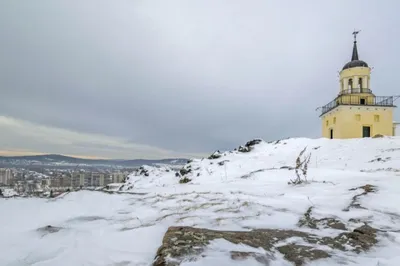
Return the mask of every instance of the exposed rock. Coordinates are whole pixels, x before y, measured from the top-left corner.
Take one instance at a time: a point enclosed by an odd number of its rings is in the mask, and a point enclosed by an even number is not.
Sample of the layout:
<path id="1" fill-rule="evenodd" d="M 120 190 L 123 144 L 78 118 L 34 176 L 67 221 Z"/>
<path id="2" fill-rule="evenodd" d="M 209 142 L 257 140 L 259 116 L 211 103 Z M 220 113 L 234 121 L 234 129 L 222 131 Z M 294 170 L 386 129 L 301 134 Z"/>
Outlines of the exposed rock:
<path id="1" fill-rule="evenodd" d="M 246 146 L 239 146 L 238 151 L 238 152 L 247 153 L 245 152 L 250 152 L 251 150 L 251 148 Z"/>
<path id="2" fill-rule="evenodd" d="M 38 232 L 41 233 L 42 237 L 48 234 L 55 233 L 56 233 L 63 229 L 62 227 L 57 227 L 49 225 L 48 225 L 44 227 L 42 227 L 37 229 Z"/>
<path id="3" fill-rule="evenodd" d="M 348 207 L 347 207 L 342 211 L 349 211 L 351 207 L 352 208 L 364 209 L 366 208 L 362 207 L 360 203 L 358 203 L 359 196 L 360 197 L 366 195 L 369 193 L 378 191 L 377 190 L 377 187 L 369 184 L 366 184 L 366 185 L 359 187 L 350 189 L 350 191 L 361 189 L 364 190 L 363 192 L 354 196 L 353 197 Z"/>
<path id="4" fill-rule="evenodd" d="M 382 138 L 385 136 L 381 134 L 377 134 L 372 137 L 374 138 Z"/>
<path id="5" fill-rule="evenodd" d="M 139 176 L 140 175 L 149 176 L 148 169 L 147 169 L 142 166 L 138 169 Z"/>
<path id="6" fill-rule="evenodd" d="M 378 230 L 369 226 L 370 225 L 364 225 L 355 229 L 351 232 L 343 233 L 333 239 L 338 243 L 339 243 L 343 246 L 347 245 L 353 247 L 355 252 L 358 253 L 365 251 L 369 249 L 375 244 L 378 242 L 376 238 L 376 234 Z"/>
<path id="7" fill-rule="evenodd" d="M 326 228 L 330 228 L 340 230 L 347 230 L 345 224 L 338 220 L 333 218 L 324 218 L 322 219 L 316 220 L 316 223 L 321 225 Z"/>
<path id="8" fill-rule="evenodd" d="M 247 147 L 251 147 L 256 145 L 262 142 L 264 140 L 259 139 L 256 139 L 248 141 L 245 145 Z"/>
<path id="9" fill-rule="evenodd" d="M 296 168 L 289 166 L 284 166 L 280 167 L 280 169 L 294 170 Z"/>
<path id="10" fill-rule="evenodd" d="M 333 218 L 329 218 L 315 219 L 315 218 L 311 216 L 311 214 L 313 207 L 309 207 L 301 219 L 299 220 L 298 225 L 301 227 L 305 226 L 313 229 L 326 228 L 330 228 L 340 230 L 347 230 L 345 224 L 338 220 Z"/>
<path id="11" fill-rule="evenodd" d="M 181 168 L 179 171 L 180 175 L 183 176 L 191 172 L 193 170 L 189 168 L 190 169 L 185 168 Z"/>
<path id="12" fill-rule="evenodd" d="M 249 173 L 245 175 L 241 176 L 241 178 L 245 179 L 249 178 L 253 175 L 260 172 L 263 172 L 269 169 L 258 169 L 260 170 L 256 170 Z"/>
<path id="13" fill-rule="evenodd" d="M 309 261 L 330 257 L 330 256 L 326 251 L 315 249 L 314 247 L 294 244 L 289 244 L 287 245 L 281 246 L 277 248 L 279 252 L 281 252 L 287 260 L 292 262 L 297 266 L 305 265 L 304 264 L 307 260 L 311 260 Z"/>
<path id="14" fill-rule="evenodd" d="M 377 243 L 376 236 L 377 230 L 367 225 L 363 225 L 352 232 L 346 232 L 339 234 L 336 238 L 326 237 L 320 237 L 316 235 L 304 232 L 291 230 L 260 229 L 249 231 L 219 231 L 206 229 L 187 227 L 170 227 L 164 236 L 161 247 L 158 249 L 153 266 L 163 266 L 180 265 L 181 262 L 188 259 L 194 259 L 202 254 L 205 248 L 212 240 L 219 239 L 224 239 L 232 243 L 237 244 L 241 243 L 256 248 L 261 248 L 269 252 L 274 252 L 275 248 L 284 255 L 286 259 L 292 262 L 297 266 L 301 266 L 308 260 L 313 260 L 330 257 L 330 254 L 326 251 L 310 246 L 294 244 L 288 244 L 277 247 L 274 246 L 279 242 L 292 237 L 298 237 L 310 244 L 315 244 L 328 246 L 334 249 L 345 251 L 347 247 L 353 247 L 354 252 L 359 252 L 367 250 Z M 243 252 L 232 250 L 230 254 L 233 260 L 238 260 L 252 256 L 268 266 L 271 257 L 261 253 Z"/>
<path id="15" fill-rule="evenodd" d="M 217 151 L 216 151 L 207 158 L 211 160 L 212 159 L 217 159 L 221 157 L 222 157 L 222 155 L 219 150 Z"/>
<path id="16" fill-rule="evenodd" d="M 391 158 L 392 157 L 387 157 L 383 159 L 384 158 L 379 157 L 375 159 L 374 159 L 368 162 L 386 162 L 390 160 Z"/>
<path id="17" fill-rule="evenodd" d="M 262 230 L 254 230 L 249 232 L 241 231 L 220 231 L 188 227 L 170 227 L 163 238 L 162 246 L 157 250 L 156 260 L 153 265 L 164 266 L 179 265 L 186 256 L 192 256 L 201 254 L 210 241 L 216 239 L 223 239 L 236 244 L 242 243 L 256 248 L 261 247 L 267 250 L 271 250 L 274 243 L 287 238 L 295 236 L 300 237 L 305 237 L 308 235 L 302 232 L 287 230 L 272 230 L 268 229 Z M 166 258 L 173 258 L 175 262 L 173 263 L 169 262 Z M 177 265 L 176 262 L 180 262 Z"/>
<path id="18" fill-rule="evenodd" d="M 222 166 L 227 162 L 229 162 L 229 160 L 224 160 L 219 162 L 218 161 L 218 165 Z"/>
<path id="19" fill-rule="evenodd" d="M 368 184 L 365 185 L 358 188 L 357 189 L 363 189 L 365 194 L 372 192 L 376 192 L 377 190 L 377 188 L 375 186 Z M 351 189 L 351 190 L 355 190 L 356 189 Z"/>
<path id="20" fill-rule="evenodd" d="M 262 265 L 269 266 L 270 264 L 271 259 L 274 259 L 274 257 L 268 254 L 259 253 L 253 252 L 232 251 L 230 252 L 231 258 L 232 260 L 239 261 L 245 260 L 251 258 L 253 258 Z"/>
<path id="21" fill-rule="evenodd" d="M 251 151 L 255 145 L 259 144 L 260 143 L 264 141 L 260 139 L 253 139 L 255 140 L 251 140 L 246 143 L 245 146 L 240 146 L 236 149 L 234 150 L 237 150 L 239 152 L 246 153 Z"/>

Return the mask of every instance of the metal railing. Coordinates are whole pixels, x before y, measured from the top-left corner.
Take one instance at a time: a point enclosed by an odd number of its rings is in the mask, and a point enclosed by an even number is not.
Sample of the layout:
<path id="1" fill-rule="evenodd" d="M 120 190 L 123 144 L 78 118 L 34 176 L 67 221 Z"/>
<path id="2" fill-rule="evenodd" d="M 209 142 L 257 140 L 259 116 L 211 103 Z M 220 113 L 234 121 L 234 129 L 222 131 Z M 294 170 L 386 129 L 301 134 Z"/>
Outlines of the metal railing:
<path id="1" fill-rule="evenodd" d="M 326 113 L 340 105 L 347 105 L 364 106 L 362 105 L 369 106 L 380 106 L 395 107 L 394 102 L 394 100 L 398 98 L 399 97 L 389 96 L 368 96 L 366 97 L 354 95 L 340 95 L 332 101 L 327 104 L 326 105 L 319 108 L 321 111 L 320 117 L 321 116 Z"/>
<path id="2" fill-rule="evenodd" d="M 349 94 L 366 93 L 372 93 L 372 90 L 365 88 L 350 88 L 352 89 L 342 90 L 339 95 Z"/>

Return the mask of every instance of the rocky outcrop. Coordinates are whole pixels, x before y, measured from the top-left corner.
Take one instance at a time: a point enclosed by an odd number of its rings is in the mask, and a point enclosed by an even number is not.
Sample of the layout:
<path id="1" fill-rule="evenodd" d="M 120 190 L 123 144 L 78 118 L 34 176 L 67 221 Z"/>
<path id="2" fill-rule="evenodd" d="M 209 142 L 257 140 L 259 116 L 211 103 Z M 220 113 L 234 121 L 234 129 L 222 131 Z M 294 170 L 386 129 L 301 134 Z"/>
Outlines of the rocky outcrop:
<path id="1" fill-rule="evenodd" d="M 210 160 L 217 159 L 221 157 L 222 157 L 222 155 L 220 151 L 216 151 L 207 158 Z"/>
<path id="2" fill-rule="evenodd" d="M 264 140 L 260 139 L 254 139 L 249 141 L 244 145 L 247 147 L 252 147 L 262 142 Z"/>
<path id="3" fill-rule="evenodd" d="M 314 244 L 325 246 L 338 250 L 345 251 L 348 247 L 352 247 L 354 252 L 359 252 L 367 250 L 377 243 L 376 236 L 377 230 L 367 225 L 364 225 L 350 232 L 343 232 L 334 238 L 326 237 L 320 237 L 316 235 L 304 232 L 293 230 L 259 229 L 251 231 L 220 231 L 189 227 L 170 227 L 164 236 L 162 244 L 158 250 L 156 256 L 153 266 L 175 266 L 179 265 L 184 261 L 198 259 L 202 254 L 205 248 L 212 240 L 223 239 L 235 244 L 244 244 L 256 248 L 262 248 L 265 252 L 260 249 L 260 253 L 254 252 L 245 252 L 234 250 L 230 251 L 231 259 L 236 260 L 243 260 L 249 257 L 254 258 L 263 264 L 268 265 L 270 260 L 274 259 L 272 253 L 277 251 L 284 255 L 287 260 L 293 263 L 297 266 L 302 266 L 305 262 L 329 257 L 331 256 L 326 249 L 322 250 L 315 247 Z M 301 238 L 310 245 L 291 243 L 279 244 L 283 241 L 293 237 Z"/>
<path id="4" fill-rule="evenodd" d="M 247 142 L 244 146 L 238 146 L 240 147 L 236 150 L 239 152 L 246 153 L 246 152 L 250 152 L 253 148 L 255 145 L 259 144 L 264 141 L 260 139 L 253 139 L 255 140 L 251 140 Z"/>

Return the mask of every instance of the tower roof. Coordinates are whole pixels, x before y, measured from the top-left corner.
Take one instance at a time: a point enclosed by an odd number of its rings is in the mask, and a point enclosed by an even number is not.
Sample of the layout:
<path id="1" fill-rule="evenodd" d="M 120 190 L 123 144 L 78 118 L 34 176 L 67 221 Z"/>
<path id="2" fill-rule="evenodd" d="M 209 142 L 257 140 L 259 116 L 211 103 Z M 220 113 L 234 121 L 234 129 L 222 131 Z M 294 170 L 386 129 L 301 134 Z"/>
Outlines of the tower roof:
<path id="1" fill-rule="evenodd" d="M 361 60 L 359 60 L 357 45 L 356 35 L 360 32 L 358 31 L 354 31 L 353 33 L 354 37 L 354 41 L 352 55 L 351 61 L 345 64 L 342 70 L 351 68 L 356 67 L 368 67 L 368 64 L 365 62 Z"/>
<path id="2" fill-rule="evenodd" d="M 357 45 L 357 41 L 354 41 L 352 56 L 351 60 L 353 61 L 358 60 L 359 60 L 358 55 Z"/>

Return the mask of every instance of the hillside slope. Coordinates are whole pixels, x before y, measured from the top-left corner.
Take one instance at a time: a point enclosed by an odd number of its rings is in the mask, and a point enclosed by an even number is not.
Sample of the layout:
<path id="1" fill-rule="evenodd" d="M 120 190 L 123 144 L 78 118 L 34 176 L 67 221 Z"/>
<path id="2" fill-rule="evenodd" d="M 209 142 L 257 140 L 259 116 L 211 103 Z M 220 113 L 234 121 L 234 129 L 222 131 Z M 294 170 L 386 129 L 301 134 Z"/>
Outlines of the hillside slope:
<path id="1" fill-rule="evenodd" d="M 231 152 L 215 153 L 210 159 L 194 160 L 188 164 L 178 173 L 166 167 L 157 168 L 145 166 L 130 175 L 126 183 L 118 191 L 123 193 L 75 192 L 56 200 L 30 199 L 13 199 L 1 201 L 0 208 L 3 225 L 0 229 L 0 249 L 7 250 L 7 254 L 0 257 L 0 265 L 20 265 L 21 260 L 27 265 L 152 265 L 155 258 L 157 263 L 172 262 L 182 265 L 271 265 L 337 265 L 398 266 L 400 262 L 400 137 L 350 140 L 302 139 L 289 139 L 271 143 L 251 143 Z M 299 153 L 306 147 L 302 158 L 312 153 L 307 172 L 308 181 L 298 185 L 287 184 L 297 176 L 293 168 Z M 233 231 L 220 233 L 205 229 Z"/>
<path id="2" fill-rule="evenodd" d="M 183 167 L 182 173 L 189 172 L 183 175 L 191 180 L 191 184 L 199 184 L 233 182 L 248 178 L 256 179 L 261 183 L 266 180 L 273 170 L 274 175 L 283 175 L 282 180 L 288 181 L 296 175 L 288 170 L 296 165 L 296 159 L 301 151 L 306 148 L 305 154 L 311 154 L 309 165 L 310 172 L 308 176 L 309 180 L 316 177 L 321 170 L 332 172 L 343 171 L 396 173 L 400 175 L 400 138 L 394 137 L 392 138 L 362 139 L 338 140 L 297 138 L 278 141 L 268 143 L 263 141 L 251 147 L 251 151 L 246 153 L 246 145 L 233 151 L 216 153 L 216 159 L 196 159 Z M 126 187 L 137 189 L 178 184 L 180 180 L 172 170 L 167 168 L 156 168 L 145 166 L 129 176 Z M 265 171 L 270 171 L 267 176 Z M 148 172 L 148 176 L 144 175 Z"/>

